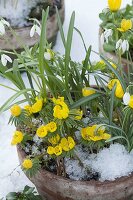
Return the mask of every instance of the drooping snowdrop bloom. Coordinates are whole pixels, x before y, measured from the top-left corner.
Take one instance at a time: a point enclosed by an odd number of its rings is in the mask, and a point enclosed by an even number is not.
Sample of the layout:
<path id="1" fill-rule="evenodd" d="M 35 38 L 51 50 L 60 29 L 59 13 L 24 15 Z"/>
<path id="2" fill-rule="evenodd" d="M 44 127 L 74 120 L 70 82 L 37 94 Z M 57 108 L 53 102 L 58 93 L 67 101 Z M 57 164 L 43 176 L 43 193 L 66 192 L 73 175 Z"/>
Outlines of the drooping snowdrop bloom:
<path id="1" fill-rule="evenodd" d="M 48 50 L 44 53 L 44 57 L 46 60 L 50 60 L 54 58 L 54 52 L 50 49 L 46 49 Z"/>
<path id="2" fill-rule="evenodd" d="M 108 29 L 107 30 L 106 29 L 102 35 L 101 34 L 101 39 L 102 45 L 104 42 L 104 38 L 108 44 L 109 39 L 112 35 L 113 33 L 112 29 Z"/>
<path id="3" fill-rule="evenodd" d="M 133 108 L 133 95 L 130 95 L 130 93 L 126 92 L 123 97 L 123 102 L 124 104 L 129 106 L 129 107 Z"/>
<path id="4" fill-rule="evenodd" d="M 122 51 L 122 53 L 124 53 L 129 50 L 129 44 L 127 40 L 123 40 L 123 42 L 121 38 L 120 40 L 117 41 L 116 45 L 116 49 L 120 51 Z"/>
<path id="5" fill-rule="evenodd" d="M 30 32 L 30 37 L 33 37 L 36 32 L 40 37 L 41 33 L 41 29 L 39 25 L 35 24 L 34 24 L 31 29 Z"/>
<path id="6" fill-rule="evenodd" d="M 7 61 L 8 62 L 12 63 L 12 59 L 8 56 L 4 54 L 2 54 L 1 57 L 1 62 L 3 66 L 6 66 L 7 65 Z"/>
<path id="7" fill-rule="evenodd" d="M 5 33 L 5 26 L 10 27 L 10 25 L 6 20 L 2 19 L 0 21 L 0 35 L 4 35 Z"/>
<path id="8" fill-rule="evenodd" d="M 47 60 L 51 60 L 51 54 L 49 52 L 45 52 L 44 54 L 44 58 Z"/>
<path id="9" fill-rule="evenodd" d="M 123 54 L 124 52 L 129 50 L 129 44 L 127 40 L 124 40 L 122 44 L 122 48 Z"/>

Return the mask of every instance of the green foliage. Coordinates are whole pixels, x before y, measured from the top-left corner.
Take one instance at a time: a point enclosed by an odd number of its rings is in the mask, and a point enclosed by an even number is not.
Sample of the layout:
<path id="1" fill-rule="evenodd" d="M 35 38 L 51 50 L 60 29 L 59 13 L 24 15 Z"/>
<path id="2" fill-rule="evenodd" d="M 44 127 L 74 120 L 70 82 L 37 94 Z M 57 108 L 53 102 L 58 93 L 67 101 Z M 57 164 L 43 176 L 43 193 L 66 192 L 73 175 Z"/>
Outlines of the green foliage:
<path id="1" fill-rule="evenodd" d="M 41 167 L 39 159 L 37 157 L 33 159 L 32 160 L 33 165 L 32 168 L 28 169 L 24 169 L 23 167 L 23 170 L 26 174 L 27 176 L 31 178 L 31 177 L 35 176 L 40 169 Z"/>
<path id="2" fill-rule="evenodd" d="M 40 195 L 39 196 L 35 190 L 36 189 L 28 186 L 25 186 L 24 190 L 21 192 L 15 193 L 17 192 L 11 192 L 6 196 L 6 200 L 32 200 L 30 199 L 35 200 L 42 200 L 42 197 Z"/>

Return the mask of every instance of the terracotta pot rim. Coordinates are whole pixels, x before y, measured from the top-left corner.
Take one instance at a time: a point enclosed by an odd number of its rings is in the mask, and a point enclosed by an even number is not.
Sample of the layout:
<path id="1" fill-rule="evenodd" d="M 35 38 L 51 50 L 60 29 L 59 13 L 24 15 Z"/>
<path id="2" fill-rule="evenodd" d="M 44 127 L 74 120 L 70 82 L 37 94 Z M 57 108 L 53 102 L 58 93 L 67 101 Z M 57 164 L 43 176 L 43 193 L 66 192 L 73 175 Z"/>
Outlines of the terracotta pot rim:
<path id="1" fill-rule="evenodd" d="M 31 25 L 27 26 L 19 27 L 15 26 L 17 27 L 13 26 L 12 27 L 13 29 L 17 31 L 21 31 L 21 30 L 25 29 L 25 30 L 30 28 L 33 26 Z M 65 5 L 64 0 L 62 0 L 61 3 L 62 4 L 60 10 L 59 8 L 59 13 L 60 11 L 65 9 Z M 47 19 L 50 20 L 56 16 L 56 13 L 54 14 Z M 10 30 L 7 30 L 6 33 L 10 32 Z"/>
<path id="2" fill-rule="evenodd" d="M 44 169 L 39 169 L 41 170 L 37 173 L 43 174 L 48 177 L 52 177 L 52 179 L 56 179 L 57 180 L 65 182 L 63 183 L 68 182 L 73 183 L 75 186 L 76 184 L 83 185 L 88 185 L 100 187 L 101 186 L 103 187 L 104 186 L 117 185 L 124 182 L 125 181 L 126 181 L 131 178 L 133 179 L 133 172 L 128 176 L 124 176 L 116 179 L 112 181 L 107 181 L 101 182 L 103 181 L 97 181 L 93 180 L 89 181 L 71 180 L 71 179 L 60 176 L 57 175 Z M 23 159 L 24 160 L 27 155 L 26 154 L 22 148 L 21 149 L 20 145 L 17 145 L 17 151 L 20 152 L 21 155 Z"/>

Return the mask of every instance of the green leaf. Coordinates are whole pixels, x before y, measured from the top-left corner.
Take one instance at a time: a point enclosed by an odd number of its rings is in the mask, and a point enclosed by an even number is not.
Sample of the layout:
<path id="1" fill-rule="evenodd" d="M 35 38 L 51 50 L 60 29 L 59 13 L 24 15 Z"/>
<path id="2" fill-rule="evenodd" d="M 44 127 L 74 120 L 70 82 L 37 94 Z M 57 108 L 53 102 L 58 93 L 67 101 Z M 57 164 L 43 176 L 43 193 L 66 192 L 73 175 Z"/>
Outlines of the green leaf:
<path id="1" fill-rule="evenodd" d="M 6 200 L 18 200 L 18 198 L 17 193 L 13 192 L 11 192 L 6 196 Z"/>
<path id="2" fill-rule="evenodd" d="M 79 28 L 78 30 L 75 26 L 74 28 L 80 36 L 82 40 L 85 50 L 87 53 L 87 48 L 83 37 L 81 32 L 79 30 Z"/>
<path id="3" fill-rule="evenodd" d="M 101 94 L 97 93 L 91 95 L 90 96 L 81 98 L 81 99 L 74 103 L 69 107 L 72 109 L 77 108 L 82 105 L 97 98 L 101 96 Z"/>
<path id="4" fill-rule="evenodd" d="M 112 66 L 103 55 L 100 55 L 101 59 L 106 63 L 109 69 L 113 72 L 120 82 L 125 93 L 126 89 L 126 85 L 125 81 L 121 76 L 117 70 L 112 67 Z"/>
<path id="5" fill-rule="evenodd" d="M 65 77 L 66 85 L 66 89 L 69 89 L 69 83 L 68 85 L 69 81 L 68 79 L 69 75 L 68 73 L 69 71 L 70 56 L 70 55 L 72 43 L 73 33 L 74 28 L 75 16 L 75 12 L 73 12 L 70 20 L 69 28 L 68 32 L 66 45 L 65 52 Z"/>
<path id="6" fill-rule="evenodd" d="M 18 92 L 8 99 L 0 108 L 0 113 L 4 112 L 4 111 L 8 110 L 8 109 L 13 102 L 15 100 L 17 100 L 15 99 L 22 95 L 28 92 L 28 91 L 32 91 L 32 89 L 25 89 L 23 90 L 22 90 Z"/>
<path id="7" fill-rule="evenodd" d="M 112 90 L 111 95 L 110 102 L 109 115 L 109 123 L 112 124 L 113 115 L 114 101 L 116 88 L 116 84 L 115 84 Z"/>
<path id="8" fill-rule="evenodd" d="M 44 68 L 45 70 L 44 61 L 44 52 L 46 45 L 46 40 L 47 42 L 46 37 L 46 33 L 47 21 L 49 10 L 49 6 L 46 11 L 46 13 L 43 9 L 42 16 L 42 26 L 40 39 L 39 48 L 39 68 L 41 76 L 41 77 L 43 88 L 44 95 L 46 96 L 46 87 L 44 75 Z"/>
<path id="9" fill-rule="evenodd" d="M 58 24 L 60 33 L 64 47 L 66 46 L 66 43 L 64 33 L 62 24 L 60 16 L 58 10 L 57 6 L 56 8 L 56 11 Z"/>

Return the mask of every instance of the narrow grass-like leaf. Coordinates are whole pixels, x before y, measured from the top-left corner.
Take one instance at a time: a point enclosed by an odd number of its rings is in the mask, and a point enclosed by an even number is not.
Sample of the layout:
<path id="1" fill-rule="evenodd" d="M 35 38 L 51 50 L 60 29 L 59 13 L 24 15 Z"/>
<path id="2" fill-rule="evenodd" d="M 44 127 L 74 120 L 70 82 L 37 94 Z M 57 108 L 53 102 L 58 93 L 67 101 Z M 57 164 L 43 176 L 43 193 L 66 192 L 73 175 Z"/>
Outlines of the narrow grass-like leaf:
<path id="1" fill-rule="evenodd" d="M 73 12 L 71 18 L 70 22 L 69 27 L 67 38 L 67 40 L 65 48 L 65 73 L 66 89 L 70 90 L 69 89 L 69 72 L 68 74 L 69 70 L 70 56 L 70 55 L 72 43 L 73 34 L 74 28 L 75 16 L 75 12 Z"/>
<path id="2" fill-rule="evenodd" d="M 81 98 L 81 99 L 74 103 L 69 107 L 72 109 L 77 108 L 82 105 L 97 98 L 101 96 L 101 94 L 97 93 L 91 95 L 90 96 Z"/>
<path id="3" fill-rule="evenodd" d="M 121 76 L 117 70 L 112 67 L 112 66 L 102 54 L 101 56 L 100 56 L 102 60 L 106 63 L 108 67 L 115 75 L 119 80 L 121 84 L 124 91 L 125 93 L 126 89 L 126 85 L 125 81 Z"/>
<path id="4" fill-rule="evenodd" d="M 16 93 L 5 102 L 0 108 L 0 113 L 1 113 L 7 110 L 13 102 L 15 100 L 20 96 L 22 95 L 26 95 L 24 94 L 28 92 L 28 91 L 32 91 L 32 89 L 26 89 L 22 90 Z"/>
<path id="5" fill-rule="evenodd" d="M 66 44 L 65 37 L 62 24 L 60 16 L 58 10 L 58 9 L 56 6 L 56 11 L 58 24 L 61 37 L 64 47 L 65 47 Z"/>

